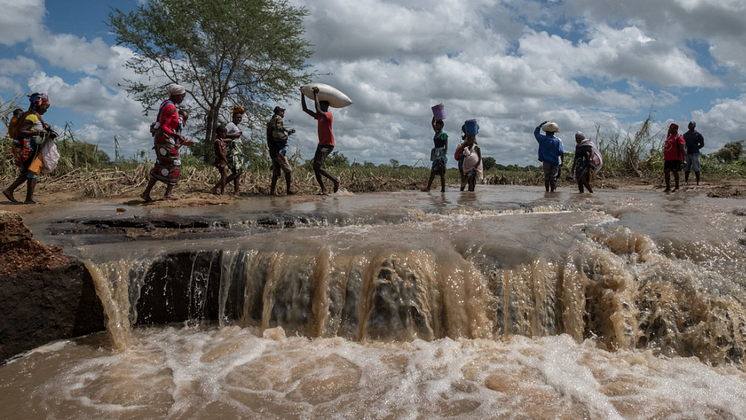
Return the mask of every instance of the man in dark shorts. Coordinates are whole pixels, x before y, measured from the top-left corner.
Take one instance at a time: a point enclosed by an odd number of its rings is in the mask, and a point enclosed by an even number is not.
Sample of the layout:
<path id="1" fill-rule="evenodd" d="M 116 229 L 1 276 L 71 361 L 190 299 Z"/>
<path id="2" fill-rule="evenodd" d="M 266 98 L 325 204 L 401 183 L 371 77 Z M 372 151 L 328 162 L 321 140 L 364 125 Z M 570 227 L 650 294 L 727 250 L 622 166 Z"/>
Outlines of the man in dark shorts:
<path id="1" fill-rule="evenodd" d="M 704 141 L 703 136 L 695 129 L 697 124 L 693 121 L 690 121 L 688 125 L 688 130 L 683 136 L 686 146 L 686 153 L 684 165 L 684 177 L 685 185 L 687 185 L 689 177 L 691 171 L 695 171 L 696 183 L 698 186 L 700 182 L 700 149 L 704 147 Z"/>
<path id="2" fill-rule="evenodd" d="M 284 120 L 285 109 L 278 106 L 274 107 L 274 114 L 267 126 L 267 140 L 270 157 L 272 160 L 272 176 L 270 190 L 270 195 L 274 195 L 277 181 L 281 171 L 285 173 L 286 187 L 287 196 L 295 193 L 291 187 L 291 170 L 286 157 L 288 135 L 292 134 L 296 131 L 292 129 L 289 130 L 284 127 Z"/>
<path id="3" fill-rule="evenodd" d="M 321 189 L 319 195 L 327 195 L 327 191 L 323 182 L 322 175 L 333 182 L 333 192 L 337 192 L 339 188 L 339 180 L 323 169 L 323 165 L 327 157 L 334 150 L 334 137 L 332 131 L 333 116 L 328 110 L 330 104 L 326 101 L 319 101 L 318 96 L 319 89 L 315 86 L 313 89 L 315 108 L 315 112 L 308 109 L 306 104 L 304 95 L 301 93 L 302 110 L 318 121 L 318 133 L 319 143 L 317 147 L 313 162 L 313 166 L 315 177 Z"/>

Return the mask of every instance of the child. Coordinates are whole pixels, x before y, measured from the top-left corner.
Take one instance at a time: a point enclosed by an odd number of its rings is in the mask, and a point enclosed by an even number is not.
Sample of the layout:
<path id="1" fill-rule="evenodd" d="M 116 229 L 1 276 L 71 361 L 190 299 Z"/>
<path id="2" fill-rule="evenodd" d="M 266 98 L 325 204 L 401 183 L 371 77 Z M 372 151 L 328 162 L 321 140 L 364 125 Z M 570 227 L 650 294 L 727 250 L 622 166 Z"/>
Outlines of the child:
<path id="1" fill-rule="evenodd" d="M 212 193 L 216 195 L 222 195 L 224 192 L 227 179 L 227 159 L 225 149 L 225 142 L 230 140 L 226 138 L 227 130 L 225 126 L 220 126 L 216 128 L 216 138 L 214 142 L 214 166 L 219 170 L 221 177 L 220 181 L 215 186 L 212 190 Z"/>
<path id="2" fill-rule="evenodd" d="M 431 171 L 427 186 L 423 191 L 429 191 L 436 174 L 440 176 L 441 186 L 441 192 L 445 192 L 445 176 L 447 160 L 448 135 L 444 132 L 443 133 L 444 124 L 443 120 L 437 120 L 433 117 L 431 124 L 435 133 L 433 140 L 434 142 L 434 147 L 431 151 L 431 158 L 432 164 Z"/>
<path id="3" fill-rule="evenodd" d="M 475 191 L 476 180 L 477 176 L 481 179 L 483 178 L 482 162 L 481 155 L 481 150 L 476 142 L 476 135 L 471 134 L 465 136 L 464 146 L 461 155 L 463 158 L 463 172 L 462 179 L 465 178 L 468 184 L 468 191 Z"/>
<path id="4" fill-rule="evenodd" d="M 20 126 L 21 120 L 24 113 L 23 109 L 18 108 L 13 111 L 12 118 L 8 125 L 8 138 L 15 139 L 17 135 L 18 129 Z"/>

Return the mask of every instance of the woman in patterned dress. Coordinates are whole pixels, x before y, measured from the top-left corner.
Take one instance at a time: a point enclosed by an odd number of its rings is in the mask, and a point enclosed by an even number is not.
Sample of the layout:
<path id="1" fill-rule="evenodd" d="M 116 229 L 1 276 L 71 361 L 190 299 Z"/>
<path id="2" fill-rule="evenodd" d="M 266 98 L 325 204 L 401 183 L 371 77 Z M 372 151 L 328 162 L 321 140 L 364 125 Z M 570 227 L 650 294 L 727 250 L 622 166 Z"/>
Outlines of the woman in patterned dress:
<path id="1" fill-rule="evenodd" d="M 176 105 L 181 104 L 187 92 L 183 86 L 173 84 L 168 87 L 170 98 L 161 104 L 158 114 L 154 139 L 154 149 L 156 153 L 156 161 L 153 169 L 150 174 L 150 180 L 145 190 L 140 197 L 147 202 L 153 201 L 150 195 L 152 189 L 158 180 L 167 185 L 164 197 L 167 201 L 179 199 L 172 195 L 173 188 L 178 182 L 181 166 L 179 154 L 179 148 L 183 145 L 191 146 L 193 142 L 187 140 L 180 133 L 180 121 Z"/>

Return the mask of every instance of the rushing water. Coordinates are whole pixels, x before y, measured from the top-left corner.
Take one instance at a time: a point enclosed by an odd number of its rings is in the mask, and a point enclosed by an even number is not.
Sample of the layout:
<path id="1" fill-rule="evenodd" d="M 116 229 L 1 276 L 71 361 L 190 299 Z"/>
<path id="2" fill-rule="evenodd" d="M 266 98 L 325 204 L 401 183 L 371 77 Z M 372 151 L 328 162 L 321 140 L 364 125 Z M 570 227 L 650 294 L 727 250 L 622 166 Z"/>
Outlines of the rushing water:
<path id="1" fill-rule="evenodd" d="M 605 191 L 594 195 L 548 194 L 535 188 L 483 187 L 476 193 L 404 193 L 244 200 L 231 207 L 153 211 L 151 216 L 203 217 L 210 227 L 151 240 L 125 241 L 132 232 L 116 237 L 87 232 L 54 234 L 55 228 L 91 219 L 132 220 L 149 216 L 147 208 L 130 208 L 120 216 L 108 205 L 71 206 L 51 212 L 65 224 L 41 216 L 29 222 L 37 232 L 50 232 L 42 240 L 61 243 L 87 261 L 108 318 L 107 333 L 48 345 L 0 368 L 0 418 L 144 419 L 279 418 L 594 418 L 746 418 L 746 377 L 743 366 L 746 343 L 746 259 L 744 235 L 746 202 L 684 193 Z"/>

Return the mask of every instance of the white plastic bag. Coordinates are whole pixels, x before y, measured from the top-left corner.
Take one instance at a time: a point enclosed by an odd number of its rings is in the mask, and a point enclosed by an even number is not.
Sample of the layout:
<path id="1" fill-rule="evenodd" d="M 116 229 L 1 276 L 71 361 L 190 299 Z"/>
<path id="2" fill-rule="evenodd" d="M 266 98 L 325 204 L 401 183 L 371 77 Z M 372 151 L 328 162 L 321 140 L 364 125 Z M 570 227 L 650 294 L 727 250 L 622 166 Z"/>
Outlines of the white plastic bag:
<path id="1" fill-rule="evenodd" d="M 46 173 L 50 173 L 54 171 L 57 165 L 60 158 L 56 145 L 54 140 L 48 138 L 44 143 L 41 150 L 42 166 L 42 172 Z"/>

